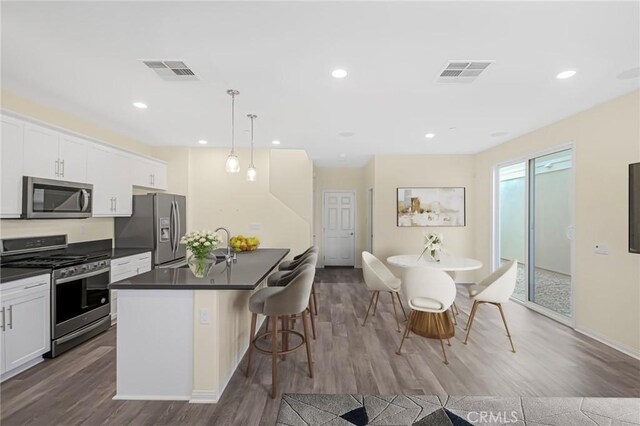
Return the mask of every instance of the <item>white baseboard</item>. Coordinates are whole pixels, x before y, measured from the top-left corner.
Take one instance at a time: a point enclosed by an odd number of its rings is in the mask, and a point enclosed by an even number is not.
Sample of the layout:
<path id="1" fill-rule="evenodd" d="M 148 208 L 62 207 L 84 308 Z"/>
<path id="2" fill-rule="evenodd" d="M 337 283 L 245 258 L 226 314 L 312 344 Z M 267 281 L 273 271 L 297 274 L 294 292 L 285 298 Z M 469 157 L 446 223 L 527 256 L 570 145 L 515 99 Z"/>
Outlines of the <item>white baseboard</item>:
<path id="1" fill-rule="evenodd" d="M 38 356 L 31 360 L 26 362 L 18 367 L 12 370 L 3 373 L 0 379 L 0 383 L 19 374 L 44 361 L 44 359 L 40 354 Z"/>
<path id="2" fill-rule="evenodd" d="M 607 337 L 601 334 L 587 329 L 575 327 L 575 331 L 600 342 L 616 350 L 636 359 L 640 360 L 640 351 L 634 348 L 612 341 Z"/>
<path id="3" fill-rule="evenodd" d="M 218 402 L 219 396 L 218 392 L 213 391 L 199 390 L 194 390 L 188 403 L 201 404 L 214 404 Z"/>
<path id="4" fill-rule="evenodd" d="M 111 399 L 116 400 L 146 400 L 155 401 L 153 400 L 162 401 L 186 401 L 190 400 L 190 395 L 130 395 L 125 395 L 117 394 Z"/>

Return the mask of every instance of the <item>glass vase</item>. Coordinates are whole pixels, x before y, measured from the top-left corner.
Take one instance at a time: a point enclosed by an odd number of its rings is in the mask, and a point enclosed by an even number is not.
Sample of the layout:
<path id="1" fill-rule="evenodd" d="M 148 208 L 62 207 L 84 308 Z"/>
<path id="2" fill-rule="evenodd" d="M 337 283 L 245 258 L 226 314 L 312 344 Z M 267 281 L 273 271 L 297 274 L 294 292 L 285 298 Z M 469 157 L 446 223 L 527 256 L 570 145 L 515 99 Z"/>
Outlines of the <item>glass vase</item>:
<path id="1" fill-rule="evenodd" d="M 440 262 L 440 250 L 431 250 L 430 252 L 430 256 L 432 260 L 436 262 Z"/>
<path id="2" fill-rule="evenodd" d="M 194 276 L 198 278 L 203 278 L 207 276 L 212 267 L 216 262 L 216 257 L 210 254 L 205 257 L 197 257 L 193 255 L 189 255 L 187 262 L 190 269 Z"/>

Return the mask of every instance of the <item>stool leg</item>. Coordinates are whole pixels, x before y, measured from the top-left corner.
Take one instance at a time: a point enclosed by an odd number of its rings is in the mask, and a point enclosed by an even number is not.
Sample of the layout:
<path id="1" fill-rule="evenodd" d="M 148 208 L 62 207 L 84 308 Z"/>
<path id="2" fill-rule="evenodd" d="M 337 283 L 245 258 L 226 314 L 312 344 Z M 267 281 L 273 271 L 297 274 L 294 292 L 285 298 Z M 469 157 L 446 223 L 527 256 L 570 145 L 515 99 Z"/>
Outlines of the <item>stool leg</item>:
<path id="1" fill-rule="evenodd" d="M 275 399 L 276 392 L 277 374 L 277 357 L 278 353 L 277 340 L 277 323 L 278 319 L 277 315 L 272 317 L 272 325 L 273 329 L 272 336 L 272 390 L 271 395 L 272 399 Z"/>
<path id="2" fill-rule="evenodd" d="M 256 327 L 257 315 L 256 313 L 252 313 L 251 321 L 250 342 L 248 350 L 248 356 L 246 372 L 246 377 L 249 377 L 251 363 L 255 332 Z"/>
<path id="3" fill-rule="evenodd" d="M 282 341 L 282 348 L 283 352 L 287 350 L 288 350 L 288 333 L 285 332 L 288 328 L 287 324 L 288 320 L 288 316 L 286 316 L 282 315 L 281 318 Z M 281 360 L 285 360 L 286 356 L 287 355 L 283 353 L 281 356 Z"/>
<path id="4" fill-rule="evenodd" d="M 314 316 L 311 314 L 311 310 L 309 306 L 307 309 L 309 312 L 310 316 L 313 339 L 316 340 L 316 332 L 315 321 Z"/>
<path id="5" fill-rule="evenodd" d="M 265 321 L 266 323 L 265 328 L 265 332 L 266 334 L 269 330 L 270 322 L 270 317 L 268 316 L 266 316 Z M 264 337 L 265 339 L 269 336 L 265 335 Z"/>
<path id="6" fill-rule="evenodd" d="M 316 293 L 315 288 L 315 282 L 312 286 L 312 294 L 314 309 L 314 313 L 316 317 L 318 314 L 318 310 Z"/>
<path id="7" fill-rule="evenodd" d="M 306 310 L 302 312 L 302 313 L 304 336 L 304 337 L 306 348 L 308 362 L 309 374 L 310 377 L 313 378 L 313 367 L 312 363 L 313 363 L 312 359 L 310 346 L 310 342 L 308 338 L 307 327 L 308 329 L 307 323 Z"/>

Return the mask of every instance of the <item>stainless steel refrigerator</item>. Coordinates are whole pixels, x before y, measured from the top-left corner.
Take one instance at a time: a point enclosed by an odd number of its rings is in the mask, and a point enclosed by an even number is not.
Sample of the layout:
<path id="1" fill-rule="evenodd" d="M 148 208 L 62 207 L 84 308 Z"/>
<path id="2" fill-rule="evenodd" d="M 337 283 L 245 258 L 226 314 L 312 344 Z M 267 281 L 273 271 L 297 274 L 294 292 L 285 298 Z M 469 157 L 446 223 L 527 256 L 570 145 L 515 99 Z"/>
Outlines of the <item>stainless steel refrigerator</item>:
<path id="1" fill-rule="evenodd" d="M 131 217 L 119 217 L 115 219 L 115 248 L 149 248 L 152 252 L 152 259 L 156 268 L 172 268 L 184 266 L 186 262 L 186 247 L 180 244 L 180 239 L 186 231 L 186 197 L 179 195 L 160 193 L 149 193 L 151 194 L 133 196 L 133 211 Z"/>

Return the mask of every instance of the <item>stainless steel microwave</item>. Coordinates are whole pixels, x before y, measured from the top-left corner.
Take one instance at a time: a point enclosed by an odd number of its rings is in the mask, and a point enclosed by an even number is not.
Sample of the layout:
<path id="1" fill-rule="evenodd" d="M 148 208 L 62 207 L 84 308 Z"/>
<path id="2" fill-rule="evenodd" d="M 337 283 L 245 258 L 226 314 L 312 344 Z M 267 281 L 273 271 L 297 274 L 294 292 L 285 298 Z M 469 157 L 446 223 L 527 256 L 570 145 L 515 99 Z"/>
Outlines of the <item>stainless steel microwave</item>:
<path id="1" fill-rule="evenodd" d="M 31 219 L 87 218 L 92 216 L 93 185 L 89 184 L 63 181 L 25 176 L 23 180 L 23 205 L 22 218 Z"/>

